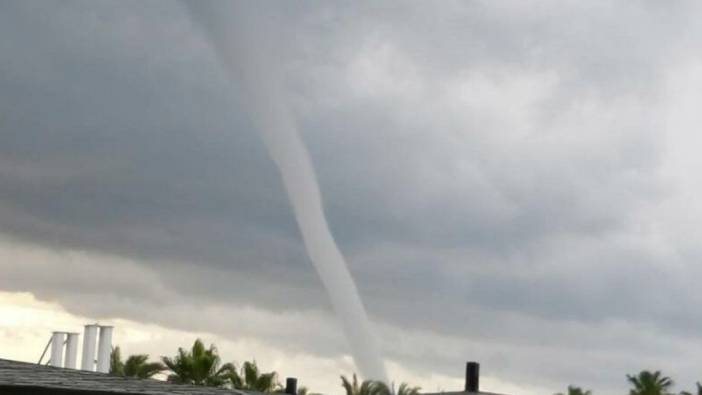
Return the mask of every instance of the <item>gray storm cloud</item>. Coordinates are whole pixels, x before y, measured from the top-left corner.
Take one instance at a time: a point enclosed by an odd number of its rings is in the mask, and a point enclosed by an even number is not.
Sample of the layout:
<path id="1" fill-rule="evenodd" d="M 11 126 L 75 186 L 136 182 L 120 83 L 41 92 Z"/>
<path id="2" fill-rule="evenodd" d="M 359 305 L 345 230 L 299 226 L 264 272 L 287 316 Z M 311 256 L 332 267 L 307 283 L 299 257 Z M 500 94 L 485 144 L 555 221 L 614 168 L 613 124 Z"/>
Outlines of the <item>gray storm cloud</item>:
<path id="1" fill-rule="evenodd" d="M 285 39 L 248 35 L 243 27 L 204 23 L 203 27 L 243 36 L 240 42 L 225 42 L 254 54 L 278 42 L 277 63 L 258 61 L 254 70 L 289 104 L 315 168 L 327 216 L 378 333 L 384 359 L 414 372 L 410 382 L 426 386 L 419 375 L 456 374 L 465 358 L 480 360 L 491 374 L 514 383 L 549 386 L 535 393 L 556 393 L 571 383 L 591 386 L 600 395 L 627 392 L 624 375 L 645 368 L 662 369 L 687 390 L 698 380 L 702 317 L 694 313 L 702 300 L 695 279 L 702 275 L 699 229 L 702 219 L 698 126 L 702 62 L 695 46 L 701 36 L 699 3 L 581 3 L 508 1 L 504 2 L 448 2 L 439 7 L 420 2 L 277 2 L 282 16 L 269 32 Z M 329 299 L 308 258 L 280 176 L 251 118 L 253 93 L 268 101 L 263 90 L 246 93 L 248 81 L 227 71 L 180 2 L 70 0 L 59 2 L 19 0 L 0 2 L 0 237 L 12 240 L 2 245 L 0 290 L 32 293 L 83 316 L 124 318 L 186 330 L 259 341 L 295 356 L 280 371 L 295 367 L 301 354 L 336 360 L 348 352 L 341 329 L 324 309 Z M 58 251 L 56 258 L 11 253 L 15 240 Z M 238 316 L 241 306 L 297 318 L 282 322 Z M 206 17 L 244 23 L 244 14 L 202 10 L 195 0 L 188 5 Z M 85 265 L 66 255 L 64 250 L 86 251 Z M 98 288 L 92 273 L 104 275 Z"/>
<path id="2" fill-rule="evenodd" d="M 260 131 L 271 158 L 277 165 L 309 255 L 330 297 L 333 306 L 342 324 L 356 363 L 364 377 L 388 381 L 384 364 L 379 354 L 377 343 L 355 284 L 348 270 L 344 259 L 332 235 L 325 217 L 319 186 L 308 152 L 299 135 L 294 118 L 286 105 L 281 90 L 280 70 L 276 70 L 275 65 L 279 63 L 273 55 L 277 51 L 274 38 L 265 35 L 275 29 L 267 28 L 272 16 L 259 6 L 244 7 L 240 4 L 200 4 L 186 3 L 193 17 L 204 30 L 223 64 L 242 85 L 248 94 L 247 99 L 252 118 Z"/>

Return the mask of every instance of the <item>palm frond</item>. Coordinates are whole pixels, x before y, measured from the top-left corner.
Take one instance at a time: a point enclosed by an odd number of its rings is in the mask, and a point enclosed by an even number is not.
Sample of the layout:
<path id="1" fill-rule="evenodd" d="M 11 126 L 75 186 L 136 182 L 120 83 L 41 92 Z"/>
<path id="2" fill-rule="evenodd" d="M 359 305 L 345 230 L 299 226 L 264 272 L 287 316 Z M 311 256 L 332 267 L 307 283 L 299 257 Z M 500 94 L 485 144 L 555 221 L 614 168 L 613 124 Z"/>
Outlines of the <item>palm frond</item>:
<path id="1" fill-rule="evenodd" d="M 341 375 L 340 377 L 342 381 L 342 387 L 345 389 L 346 395 L 356 395 L 354 385 L 355 387 L 355 373 L 354 375 L 354 384 L 351 383 L 345 376 Z"/>
<path id="2" fill-rule="evenodd" d="M 121 358 L 121 351 L 119 346 L 117 346 L 112 348 L 110 356 L 110 367 L 109 374 L 124 375 L 124 364 Z"/>

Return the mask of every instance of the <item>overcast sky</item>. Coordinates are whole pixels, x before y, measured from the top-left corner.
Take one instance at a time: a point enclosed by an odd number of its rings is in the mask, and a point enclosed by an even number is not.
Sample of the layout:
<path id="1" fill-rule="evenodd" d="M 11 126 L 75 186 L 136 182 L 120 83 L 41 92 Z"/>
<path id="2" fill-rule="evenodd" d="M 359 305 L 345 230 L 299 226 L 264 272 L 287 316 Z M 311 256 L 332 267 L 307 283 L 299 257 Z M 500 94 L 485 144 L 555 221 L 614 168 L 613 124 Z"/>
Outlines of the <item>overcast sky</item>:
<path id="1" fill-rule="evenodd" d="M 678 390 L 691 389 L 700 377 L 699 358 L 702 352 L 701 276 L 702 166 L 699 104 L 702 100 L 701 5 L 695 1 L 529 1 L 439 2 L 279 2 L 273 35 L 285 38 L 279 56 L 284 91 L 316 168 L 329 222 L 375 326 L 392 376 L 424 385 L 426 390 L 460 386 L 464 361 L 479 360 L 496 390 L 548 395 L 576 383 L 604 395 L 626 392 L 625 374 L 659 368 L 676 379 Z M 222 68 L 213 49 L 182 3 L 166 1 L 16 1 L 0 1 L 0 307 L 12 312 L 0 331 L 0 357 L 37 359 L 52 327 L 51 317 L 77 331 L 85 321 L 117 322 L 129 351 L 164 355 L 202 335 L 238 362 L 253 357 L 312 384 L 312 391 L 341 392 L 336 375 L 353 371 L 348 347 L 317 274 L 309 261 L 278 174 L 249 116 L 240 83 Z M 34 326 L 40 313 L 47 332 L 35 332 L 20 349 L 14 329 Z M 164 344 L 143 341 L 160 333 L 169 338 Z"/>

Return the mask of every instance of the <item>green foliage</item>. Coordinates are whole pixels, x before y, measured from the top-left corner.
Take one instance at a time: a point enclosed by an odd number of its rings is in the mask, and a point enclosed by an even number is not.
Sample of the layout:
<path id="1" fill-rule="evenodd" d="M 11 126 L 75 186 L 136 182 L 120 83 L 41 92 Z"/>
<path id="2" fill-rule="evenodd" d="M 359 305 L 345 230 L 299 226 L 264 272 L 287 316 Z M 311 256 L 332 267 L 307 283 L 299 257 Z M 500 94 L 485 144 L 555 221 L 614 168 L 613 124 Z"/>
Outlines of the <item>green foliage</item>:
<path id="1" fill-rule="evenodd" d="M 567 395 L 590 395 L 593 393 L 589 390 L 583 390 L 582 388 L 571 385 L 569 387 L 568 385 Z M 559 393 L 555 395 L 564 395 L 561 393 Z"/>
<path id="2" fill-rule="evenodd" d="M 668 390 L 673 386 L 673 381 L 669 377 L 663 376 L 660 371 L 651 372 L 645 370 L 635 376 L 631 375 L 627 375 L 627 379 L 633 388 L 629 392 L 630 395 L 669 395 Z"/>
<path id="3" fill-rule="evenodd" d="M 411 386 L 407 383 L 401 383 L 396 394 L 397 395 L 419 395 L 421 388 L 422 387 L 415 386 Z"/>
<path id="4" fill-rule="evenodd" d="M 345 376 L 341 375 L 342 386 L 345 390 L 347 395 L 392 395 L 389 387 L 384 382 L 373 380 L 365 380 L 359 384 L 356 374 L 354 374 L 351 382 Z"/>
<path id="5" fill-rule="evenodd" d="M 132 355 L 123 363 L 119 346 L 113 349 L 110 358 L 110 374 L 142 378 L 149 378 L 165 370 L 169 370 L 168 381 L 176 383 L 183 383 L 208 386 L 225 387 L 264 393 L 280 393 L 284 390 L 280 383 L 276 371 L 261 372 L 256 361 L 245 361 L 239 370 L 233 363 L 222 364 L 215 345 L 206 348 L 201 340 L 197 339 L 189 350 L 179 348 L 175 357 L 162 357 L 163 364 L 156 362 L 149 363 L 147 354 Z M 376 380 L 365 380 L 360 382 L 354 373 L 351 380 L 344 376 L 340 376 L 346 395 L 420 395 L 420 388 L 402 382 L 395 392 L 394 384 L 390 388 L 386 383 Z M 625 376 L 631 385 L 629 395 L 674 395 L 670 392 L 674 381 L 660 372 L 643 370 L 636 375 Z M 570 384 L 566 395 L 592 395 L 592 392 Z M 308 395 L 308 388 L 302 386 L 298 388 L 297 395 Z M 702 395 L 702 384 L 696 382 L 696 395 Z M 694 395 L 690 392 L 682 391 L 677 395 Z M 554 395 L 564 395 L 562 392 Z"/>
<path id="6" fill-rule="evenodd" d="M 142 354 L 132 355 L 124 362 L 122 361 L 120 348 L 118 346 L 113 348 L 110 357 L 110 373 L 113 374 L 122 376 L 142 378 L 150 378 L 166 369 L 165 366 L 158 362 L 148 362 L 148 354 Z"/>
<path id="7" fill-rule="evenodd" d="M 418 395 L 421 388 L 420 387 L 412 386 L 406 383 L 401 383 L 396 393 L 393 386 L 391 389 L 388 385 L 381 381 L 373 380 L 365 380 L 359 384 L 358 377 L 354 374 L 351 381 L 342 375 L 341 377 L 342 383 L 342 387 L 345 389 L 346 395 Z"/>
<path id="8" fill-rule="evenodd" d="M 119 346 L 112 348 L 110 356 L 110 368 L 109 373 L 112 374 L 124 376 L 124 364 L 121 358 L 121 351 Z"/>
<path id="9" fill-rule="evenodd" d="M 227 372 L 227 378 L 233 388 L 247 390 L 269 393 L 275 392 L 281 390 L 282 388 L 277 379 L 277 373 L 273 371 L 265 373 L 261 373 L 255 361 L 245 361 L 239 373 L 235 368 Z"/>
<path id="10" fill-rule="evenodd" d="M 144 354 L 140 354 L 136 355 L 131 355 L 126 361 L 124 365 L 124 375 L 129 377 L 146 378 L 150 378 L 166 369 L 166 368 L 161 362 L 148 362 L 148 355 Z"/>
<path id="11" fill-rule="evenodd" d="M 702 383 L 701 385 L 698 381 L 696 384 L 696 395 L 702 395 Z M 686 391 L 682 391 L 681 390 L 680 395 L 694 395 L 690 392 Z"/>
<path id="12" fill-rule="evenodd" d="M 220 358 L 214 344 L 206 349 L 202 341 L 197 339 L 189 352 L 179 347 L 177 356 L 171 357 L 162 357 L 162 361 L 172 373 L 168 377 L 168 381 L 176 383 L 183 383 L 199 385 L 220 387 L 226 385 L 230 374 L 237 371 L 233 364 L 225 364 L 220 367 Z"/>

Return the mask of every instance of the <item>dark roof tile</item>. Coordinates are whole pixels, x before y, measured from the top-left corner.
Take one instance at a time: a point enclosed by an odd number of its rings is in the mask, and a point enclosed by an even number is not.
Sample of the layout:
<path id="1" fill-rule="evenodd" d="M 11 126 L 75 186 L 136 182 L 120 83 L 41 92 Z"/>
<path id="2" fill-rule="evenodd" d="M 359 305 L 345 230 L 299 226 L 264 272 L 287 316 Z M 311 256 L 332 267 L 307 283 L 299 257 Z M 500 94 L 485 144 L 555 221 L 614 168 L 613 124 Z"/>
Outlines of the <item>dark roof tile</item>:
<path id="1" fill-rule="evenodd" d="M 22 362 L 0 359 L 0 387 L 34 387 L 51 389 L 96 391 L 119 394 L 164 395 L 260 395 L 256 392 L 171 383 L 152 379 L 145 379 L 131 378 L 95 372 L 54 367 Z"/>

